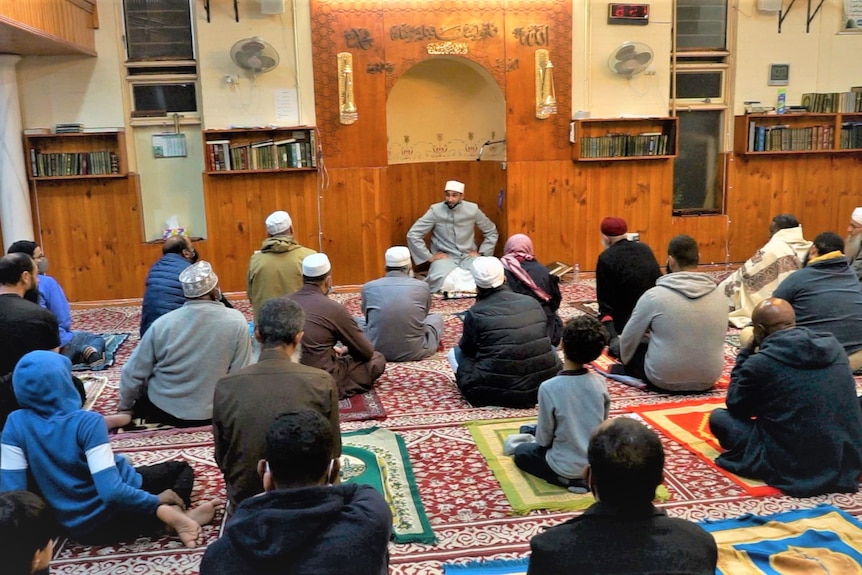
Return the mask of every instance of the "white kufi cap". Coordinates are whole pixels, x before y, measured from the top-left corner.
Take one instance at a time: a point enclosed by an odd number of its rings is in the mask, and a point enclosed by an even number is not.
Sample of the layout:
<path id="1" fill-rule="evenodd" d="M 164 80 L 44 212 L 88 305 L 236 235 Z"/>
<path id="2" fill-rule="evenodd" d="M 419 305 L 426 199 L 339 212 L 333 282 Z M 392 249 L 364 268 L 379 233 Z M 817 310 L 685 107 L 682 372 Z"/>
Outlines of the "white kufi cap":
<path id="1" fill-rule="evenodd" d="M 213 271 L 210 263 L 206 261 L 202 260 L 189 266 L 180 273 L 179 278 L 183 288 L 183 292 L 186 298 L 199 298 L 211 292 L 216 286 L 218 282 L 218 277 Z"/>
<path id="2" fill-rule="evenodd" d="M 445 186 L 444 191 L 451 191 L 460 193 L 464 195 L 465 188 L 465 184 L 459 181 L 455 180 L 447 181 Z"/>
<path id="3" fill-rule="evenodd" d="M 327 256 L 322 253 L 317 253 L 305 257 L 302 261 L 302 274 L 307 277 L 312 278 L 320 277 L 330 272 L 331 268 L 331 264 Z"/>
<path id="4" fill-rule="evenodd" d="M 851 220 L 858 225 L 862 226 L 862 207 L 857 207 L 852 213 Z"/>
<path id="5" fill-rule="evenodd" d="M 276 235 L 285 233 L 292 227 L 292 221 L 290 215 L 284 211 L 276 211 L 268 216 L 265 221 L 266 228 L 269 235 Z"/>
<path id="6" fill-rule="evenodd" d="M 386 267 L 403 267 L 411 265 L 411 258 L 409 250 L 406 246 L 393 246 L 386 250 L 385 255 L 385 263 Z"/>
<path id="7" fill-rule="evenodd" d="M 503 266 L 500 260 L 495 257 L 487 257 L 483 256 L 475 259 L 472 265 L 472 273 L 477 287 L 484 288 L 494 288 L 498 287 L 504 283 L 505 275 Z"/>

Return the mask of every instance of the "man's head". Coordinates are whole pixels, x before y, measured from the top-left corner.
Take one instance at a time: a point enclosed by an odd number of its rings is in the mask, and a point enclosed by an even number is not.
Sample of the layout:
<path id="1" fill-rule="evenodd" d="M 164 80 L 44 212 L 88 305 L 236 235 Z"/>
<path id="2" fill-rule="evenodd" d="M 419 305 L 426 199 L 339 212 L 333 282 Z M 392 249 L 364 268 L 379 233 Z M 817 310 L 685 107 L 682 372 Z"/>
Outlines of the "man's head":
<path id="1" fill-rule="evenodd" d="M 590 315 L 583 315 L 569 319 L 564 326 L 561 343 L 566 359 L 578 365 L 582 366 L 596 359 L 608 343 L 609 335 L 606 329 L 599 320 Z"/>
<path id="2" fill-rule="evenodd" d="M 862 249 L 862 207 L 857 207 L 852 213 L 847 231 L 848 235 L 845 246 L 845 252 L 849 260 L 855 260 Z"/>
<path id="3" fill-rule="evenodd" d="M 832 252 L 836 252 L 844 253 L 844 240 L 837 234 L 833 232 L 821 232 L 814 240 L 810 249 L 803 262 L 806 267 L 811 259 L 828 254 Z"/>
<path id="4" fill-rule="evenodd" d="M 289 214 L 284 211 L 275 211 L 266 218 L 265 223 L 268 234 L 271 237 L 276 236 L 293 235 L 292 220 Z"/>
<path id="5" fill-rule="evenodd" d="M 464 194 L 465 186 L 462 182 L 455 180 L 451 180 L 446 182 L 444 189 L 445 195 L 445 202 L 450 209 L 454 208 L 462 201 Z"/>
<path id="6" fill-rule="evenodd" d="M 505 274 L 503 266 L 499 259 L 495 257 L 485 256 L 479 256 L 473 262 L 471 272 L 477 287 L 480 293 L 484 290 L 489 290 L 497 288 L 505 282 Z"/>
<path id="7" fill-rule="evenodd" d="M 696 268 L 699 263 L 699 254 L 697 242 L 691 237 L 687 235 L 676 235 L 670 242 L 668 248 L 668 254 L 667 269 L 668 273 L 683 271 Z"/>
<path id="8" fill-rule="evenodd" d="M 202 260 L 189 266 L 180 273 L 179 280 L 182 285 L 185 297 L 189 299 L 208 299 L 216 301 L 220 300 L 221 294 L 218 284 L 218 277 L 213 270 L 209 262 Z"/>
<path id="9" fill-rule="evenodd" d="M 198 261 L 199 255 L 192 245 L 191 239 L 186 236 L 176 235 L 166 239 L 162 248 L 163 256 L 172 253 L 178 254 L 188 261 L 193 264 Z"/>
<path id="10" fill-rule="evenodd" d="M 785 300 L 773 297 L 765 299 L 758 303 L 755 307 L 752 313 L 752 321 L 754 328 L 754 334 L 753 345 L 758 346 L 768 336 L 778 331 L 795 327 L 795 312 L 791 304 Z"/>
<path id="11" fill-rule="evenodd" d="M 625 417 L 618 417 L 604 421 L 594 432 L 589 440 L 588 455 L 589 467 L 586 476 L 596 498 L 611 505 L 625 507 L 649 504 L 655 498 L 655 489 L 663 481 L 664 452 L 660 439 L 655 433 L 636 420 Z"/>
<path id="12" fill-rule="evenodd" d="M 263 479 L 263 485 L 266 490 L 322 485 L 334 482 L 338 475 L 339 467 L 338 460 L 333 458 L 333 449 L 334 439 L 332 426 L 327 418 L 313 410 L 304 409 L 285 412 L 277 417 L 270 426 L 266 437 L 265 458 L 258 463 L 258 470 Z"/>
<path id="13" fill-rule="evenodd" d="M 385 255 L 385 268 L 387 272 L 392 271 L 399 271 L 406 272 L 410 269 L 412 261 L 409 250 L 406 246 L 393 246 L 386 250 Z"/>
<path id="14" fill-rule="evenodd" d="M 6 293 L 12 292 L 33 302 L 38 302 L 38 274 L 36 264 L 32 258 L 24 253 L 12 253 L 0 258 L 0 285 Z"/>
<path id="15" fill-rule="evenodd" d="M 623 218 L 615 217 L 606 217 L 601 221 L 600 228 L 604 247 L 606 248 L 623 239 L 625 239 L 627 232 L 627 223 Z"/>
<path id="16" fill-rule="evenodd" d="M 308 256 L 304 258 L 301 265 L 303 278 L 304 283 L 311 283 L 319 286 L 322 292 L 326 294 L 330 293 L 332 289 L 331 268 L 331 264 L 326 254 L 320 253 L 316 253 Z"/>
<path id="17" fill-rule="evenodd" d="M 305 319 L 304 311 L 295 301 L 282 297 L 277 297 L 266 301 L 262 306 L 259 313 L 258 321 L 255 325 L 255 336 L 264 349 L 283 346 L 293 349 L 295 353 L 300 351 L 300 343 L 302 338 Z"/>
<path id="18" fill-rule="evenodd" d="M 35 241 L 27 240 L 20 240 L 12 243 L 7 252 L 8 254 L 17 253 L 23 253 L 28 255 L 36 262 L 37 268 L 39 274 L 46 274 L 48 269 L 49 262 L 42 249 Z"/>
<path id="19" fill-rule="evenodd" d="M 0 555 L 3 559 L 4 573 L 17 574 L 30 574 L 48 568 L 53 550 L 53 538 L 58 532 L 52 512 L 40 497 L 27 491 L 9 491 L 0 493 Z"/>
<path id="20" fill-rule="evenodd" d="M 798 227 L 801 225 L 800 224 L 796 217 L 790 214 L 779 214 L 772 219 L 769 227 L 770 237 L 780 230 Z"/>
<path id="21" fill-rule="evenodd" d="M 851 235 L 858 235 L 862 234 L 862 207 L 857 207 L 852 212 L 850 220 L 850 224 L 848 228 L 848 233 Z"/>

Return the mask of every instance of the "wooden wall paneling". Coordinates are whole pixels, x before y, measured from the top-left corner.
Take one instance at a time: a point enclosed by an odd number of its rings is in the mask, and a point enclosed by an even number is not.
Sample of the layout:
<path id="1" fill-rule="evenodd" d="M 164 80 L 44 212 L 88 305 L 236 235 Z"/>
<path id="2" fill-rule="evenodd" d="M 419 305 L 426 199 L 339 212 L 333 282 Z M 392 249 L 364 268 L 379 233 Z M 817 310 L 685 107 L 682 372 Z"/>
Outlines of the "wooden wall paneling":
<path id="1" fill-rule="evenodd" d="M 727 262 L 726 253 L 726 245 L 728 226 L 728 215 L 710 215 L 672 217 L 672 237 L 681 234 L 685 234 L 694 238 L 698 243 L 701 264 L 723 264 Z M 667 242 L 661 245 L 653 246 L 655 252 L 663 254 L 662 258 L 666 255 Z M 660 264 L 664 259 L 659 259 Z"/>
<path id="2" fill-rule="evenodd" d="M 353 2 L 312 0 L 311 7 L 312 46 L 314 65 L 314 83 L 316 116 L 324 158 L 329 168 L 385 166 L 387 162 L 386 91 L 385 76 L 392 63 L 386 60 L 385 51 L 386 36 L 383 28 L 382 3 L 365 1 L 360 5 Z M 339 124 L 339 100 L 337 62 L 337 53 L 346 51 L 353 55 L 355 100 L 359 119 L 351 125 Z"/>
<path id="3" fill-rule="evenodd" d="M 506 3 L 506 47 L 505 57 L 506 79 L 505 91 L 507 107 L 507 159 L 511 161 L 540 160 L 559 160 L 571 158 L 571 148 L 568 139 L 571 110 L 572 28 L 572 3 L 552 0 L 511 0 Z M 549 56 L 554 67 L 553 71 L 558 113 L 546 119 L 536 118 L 535 51 L 542 48 L 549 50 Z"/>
<path id="4" fill-rule="evenodd" d="M 138 195 L 139 179 L 135 173 L 126 178 L 39 182 L 31 194 L 38 239 L 51 263 L 49 272 L 61 283 L 69 301 L 96 300 L 142 297 L 146 272 L 161 251 L 159 247 L 142 243 Z"/>
<path id="5" fill-rule="evenodd" d="M 12 50 L 12 53 L 41 54 L 49 54 L 72 53 L 96 55 L 94 30 L 96 26 L 95 11 L 95 3 L 73 2 L 66 0 L 0 0 L 0 46 L 5 46 L 6 41 L 14 40 L 21 43 L 19 47 L 25 49 L 32 46 L 32 51 Z M 44 45 L 46 43 L 65 45 L 58 48 Z"/>
<path id="6" fill-rule="evenodd" d="M 743 262 L 768 240 L 768 226 L 771 218 L 780 213 L 792 213 L 801 221 L 806 238 L 812 239 L 821 231 L 834 231 L 844 236 L 850 212 L 857 205 L 862 205 L 862 186 L 859 182 L 859 175 L 862 170 L 862 158 L 853 156 L 837 156 L 826 154 L 812 154 L 804 156 L 738 157 L 731 163 L 733 187 L 728 191 L 727 212 L 731 220 L 730 233 L 730 261 Z"/>
<path id="7" fill-rule="evenodd" d="M 333 267 L 333 281 L 336 285 L 361 284 L 370 279 L 381 276 L 383 271 L 383 254 L 389 246 L 389 233 L 388 210 L 383 199 L 387 196 L 382 168 L 352 168 L 330 170 L 330 186 L 322 195 L 321 201 L 323 250 L 329 257 Z"/>

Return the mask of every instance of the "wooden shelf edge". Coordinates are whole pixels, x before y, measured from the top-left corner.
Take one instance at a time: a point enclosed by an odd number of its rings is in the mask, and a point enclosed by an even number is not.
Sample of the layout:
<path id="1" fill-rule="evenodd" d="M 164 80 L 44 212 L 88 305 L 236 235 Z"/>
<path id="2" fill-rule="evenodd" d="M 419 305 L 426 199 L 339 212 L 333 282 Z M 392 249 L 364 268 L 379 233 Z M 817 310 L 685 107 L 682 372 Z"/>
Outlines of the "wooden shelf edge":
<path id="1" fill-rule="evenodd" d="M 279 173 L 302 172 L 317 172 L 319 168 L 311 167 L 302 167 L 298 168 L 261 169 L 249 170 L 230 170 L 208 171 L 202 172 L 206 175 L 241 175 L 265 173 Z"/>
<path id="2" fill-rule="evenodd" d="M 662 160 L 676 158 L 676 154 L 672 155 L 639 156 L 627 156 L 605 157 L 573 158 L 573 162 L 585 162 L 608 161 L 624 161 L 629 160 L 629 161 L 652 160 Z"/>
<path id="3" fill-rule="evenodd" d="M 754 156 L 788 155 L 815 155 L 819 154 L 823 155 L 834 154 L 862 153 L 862 148 L 855 148 L 851 149 L 802 150 L 792 151 L 776 151 L 772 150 L 768 151 L 742 151 L 736 152 L 736 155 L 741 157 Z"/>
<path id="4" fill-rule="evenodd" d="M 108 178 L 112 179 L 129 177 L 127 172 L 122 174 L 113 174 L 91 175 L 80 175 L 58 176 L 48 176 L 34 177 L 30 176 L 28 179 L 31 181 L 50 181 L 67 180 L 90 179 L 97 179 Z"/>

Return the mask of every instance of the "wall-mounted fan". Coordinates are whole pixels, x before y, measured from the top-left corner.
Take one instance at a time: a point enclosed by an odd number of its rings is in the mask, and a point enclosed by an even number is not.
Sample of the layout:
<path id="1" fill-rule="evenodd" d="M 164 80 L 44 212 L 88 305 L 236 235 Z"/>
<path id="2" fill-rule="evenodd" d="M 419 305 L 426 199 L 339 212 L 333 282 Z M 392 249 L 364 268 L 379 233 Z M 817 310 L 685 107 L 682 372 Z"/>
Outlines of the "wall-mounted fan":
<path id="1" fill-rule="evenodd" d="M 648 67 L 652 61 L 654 56 L 653 50 L 647 44 L 640 42 L 626 42 L 622 44 L 611 53 L 608 60 L 608 64 L 611 71 L 618 75 L 629 77 L 644 72 Z"/>
<path id="2" fill-rule="evenodd" d="M 258 37 L 252 37 L 240 40 L 233 45 L 230 51 L 230 56 L 234 63 L 240 67 L 254 74 L 259 74 L 267 72 L 275 68 L 279 62 L 279 57 L 278 53 L 273 46 Z"/>

